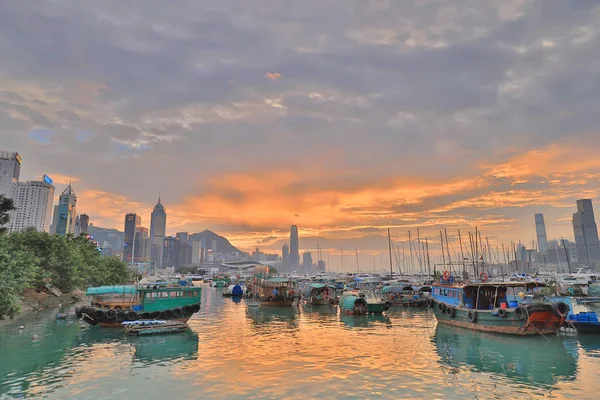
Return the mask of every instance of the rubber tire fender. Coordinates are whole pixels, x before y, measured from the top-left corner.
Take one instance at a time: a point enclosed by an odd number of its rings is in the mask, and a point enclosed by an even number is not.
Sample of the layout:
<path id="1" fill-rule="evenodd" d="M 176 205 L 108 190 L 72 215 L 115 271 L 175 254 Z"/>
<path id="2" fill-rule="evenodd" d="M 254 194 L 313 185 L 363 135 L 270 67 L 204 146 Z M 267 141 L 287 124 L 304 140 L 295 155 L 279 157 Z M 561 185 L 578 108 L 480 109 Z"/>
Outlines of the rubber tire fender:
<path id="1" fill-rule="evenodd" d="M 446 309 L 446 307 L 444 303 L 440 302 L 439 304 L 438 302 L 438 310 L 442 313 L 444 313 Z"/>
<path id="2" fill-rule="evenodd" d="M 450 317 L 454 317 L 455 315 L 455 311 L 454 307 L 450 306 L 449 306 L 447 307 L 446 308 L 446 314 Z"/>
<path id="3" fill-rule="evenodd" d="M 470 322 L 475 323 L 477 320 L 477 312 L 474 310 L 469 310 L 467 316 Z"/>

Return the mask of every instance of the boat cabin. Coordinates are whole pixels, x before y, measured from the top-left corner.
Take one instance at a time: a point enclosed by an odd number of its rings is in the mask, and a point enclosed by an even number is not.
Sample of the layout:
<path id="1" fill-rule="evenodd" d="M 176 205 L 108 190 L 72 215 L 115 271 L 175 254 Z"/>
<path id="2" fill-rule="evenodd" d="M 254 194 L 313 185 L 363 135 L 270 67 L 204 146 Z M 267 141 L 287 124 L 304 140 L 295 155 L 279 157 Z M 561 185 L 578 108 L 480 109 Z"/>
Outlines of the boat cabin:
<path id="1" fill-rule="evenodd" d="M 463 307 L 468 309 L 485 310 L 491 310 L 497 308 L 515 308 L 521 303 L 529 303 L 540 287 L 544 287 L 545 284 L 537 282 L 499 282 L 497 283 L 476 283 L 458 286 L 434 285 L 432 289 L 432 297 L 437 301 L 442 302 L 457 307 Z"/>
<path id="2" fill-rule="evenodd" d="M 191 287 L 161 287 L 159 288 L 142 288 L 138 289 L 140 300 L 142 310 L 147 312 L 167 310 L 188 305 L 188 306 L 201 303 L 201 288 Z"/>

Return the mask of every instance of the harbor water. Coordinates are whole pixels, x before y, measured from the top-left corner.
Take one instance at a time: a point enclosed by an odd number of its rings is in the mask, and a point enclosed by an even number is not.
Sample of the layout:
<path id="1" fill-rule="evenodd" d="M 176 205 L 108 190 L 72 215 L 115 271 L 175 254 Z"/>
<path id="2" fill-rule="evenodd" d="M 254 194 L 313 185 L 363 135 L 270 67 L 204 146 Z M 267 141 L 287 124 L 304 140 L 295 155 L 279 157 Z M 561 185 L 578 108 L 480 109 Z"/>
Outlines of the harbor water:
<path id="1" fill-rule="evenodd" d="M 522 338 L 479 333 L 438 325 L 431 310 L 392 309 L 384 316 L 345 316 L 330 306 L 306 307 L 300 310 L 261 307 L 249 309 L 245 303 L 222 297 L 222 290 L 204 286 L 202 308 L 189 322 L 191 329 L 189 333 L 147 337 L 126 337 L 121 330 L 88 326 L 80 321 L 55 319 L 56 312 L 66 312 L 74 306 L 22 315 L 12 321 L 0 321 L 0 398 L 97 399 L 190 399 L 227 398 L 231 399 L 390 398 L 464 399 L 469 398 L 597 398 L 600 391 L 600 335 L 559 336 Z"/>

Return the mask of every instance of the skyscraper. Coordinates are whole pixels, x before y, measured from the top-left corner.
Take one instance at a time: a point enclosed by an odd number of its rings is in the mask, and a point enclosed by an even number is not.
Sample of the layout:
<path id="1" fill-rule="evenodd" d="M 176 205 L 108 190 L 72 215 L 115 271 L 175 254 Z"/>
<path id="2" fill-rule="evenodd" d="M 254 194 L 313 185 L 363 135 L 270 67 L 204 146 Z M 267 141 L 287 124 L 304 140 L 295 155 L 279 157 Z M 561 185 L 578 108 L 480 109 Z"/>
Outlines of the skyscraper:
<path id="1" fill-rule="evenodd" d="M 13 184 L 13 195 L 14 205 L 16 209 L 12 214 L 10 225 L 10 229 L 12 232 L 21 230 L 32 227 L 41 232 L 48 232 L 51 221 L 55 189 L 53 185 L 47 181 L 27 181 Z"/>
<path id="2" fill-rule="evenodd" d="M 595 221 L 592 203 L 591 199 L 582 199 L 577 201 L 577 212 L 573 214 L 572 221 L 576 245 L 578 262 L 583 265 L 592 266 L 593 263 L 600 261 L 600 245 L 597 228 Z"/>
<path id="3" fill-rule="evenodd" d="M 302 264 L 303 272 L 308 273 L 312 270 L 313 261 L 311 252 L 304 252 L 303 255 L 303 260 Z"/>
<path id="4" fill-rule="evenodd" d="M 290 235 L 290 245 L 289 262 L 289 266 L 290 272 L 298 268 L 300 264 L 299 247 L 298 229 L 296 225 L 292 225 Z"/>
<path id="5" fill-rule="evenodd" d="M 282 263 L 281 261 L 282 272 L 288 272 L 289 270 L 288 264 L 289 260 L 289 246 L 285 243 L 282 247 Z"/>
<path id="6" fill-rule="evenodd" d="M 86 234 L 90 233 L 89 232 L 89 216 L 86 214 L 81 214 L 80 217 L 80 219 L 81 233 Z"/>
<path id="7" fill-rule="evenodd" d="M 135 247 L 135 252 L 134 257 L 136 262 L 145 262 L 148 257 L 148 253 L 149 251 L 147 247 L 149 243 L 149 232 L 147 228 L 139 226 L 136 230 Z"/>
<path id="8" fill-rule="evenodd" d="M 59 199 L 59 204 L 54 207 L 53 229 L 53 233 L 64 236 L 68 234 L 74 234 L 75 230 L 76 205 L 77 199 L 76 195 L 70 183 L 67 188 L 62 193 Z"/>
<path id="9" fill-rule="evenodd" d="M 0 195 L 10 198 L 13 198 L 13 184 L 16 184 L 19 180 L 22 161 L 20 155 L 16 152 L 11 152 L 3 150 L 0 150 Z"/>
<path id="10" fill-rule="evenodd" d="M 133 262 L 138 255 L 133 253 L 137 246 L 137 232 L 141 224 L 141 217 L 134 213 L 129 213 L 125 215 L 124 228 L 124 234 L 123 257 L 123 261 L 129 262 Z"/>
<path id="11" fill-rule="evenodd" d="M 74 235 L 77 236 L 75 237 L 80 236 L 81 232 L 80 216 L 78 215 L 76 215 L 75 220 Z"/>
<path id="12" fill-rule="evenodd" d="M 155 268 L 158 269 L 163 268 L 163 263 L 164 255 L 163 257 L 165 243 L 166 225 L 167 216 L 166 211 L 161 202 L 160 196 L 159 194 L 158 202 L 155 206 L 151 214 L 150 236 L 151 244 L 151 257 L 155 264 Z"/>
<path id="13" fill-rule="evenodd" d="M 547 255 L 548 250 L 547 239 L 545 224 L 543 214 L 535 214 L 535 219 L 538 248 L 539 252 L 545 255 Z"/>

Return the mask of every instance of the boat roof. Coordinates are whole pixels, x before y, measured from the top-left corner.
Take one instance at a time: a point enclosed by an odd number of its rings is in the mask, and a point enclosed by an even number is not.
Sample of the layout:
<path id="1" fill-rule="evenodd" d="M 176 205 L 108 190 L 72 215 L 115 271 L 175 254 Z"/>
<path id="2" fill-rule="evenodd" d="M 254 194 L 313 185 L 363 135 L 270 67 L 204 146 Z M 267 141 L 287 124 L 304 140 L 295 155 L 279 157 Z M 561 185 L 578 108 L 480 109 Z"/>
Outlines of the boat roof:
<path id="1" fill-rule="evenodd" d="M 86 295 L 91 295 L 112 294 L 135 294 L 137 290 L 137 287 L 132 285 L 119 285 L 117 286 L 109 286 L 91 287 L 86 290 Z"/>
<path id="2" fill-rule="evenodd" d="M 276 278 L 271 278 L 266 280 L 266 282 L 281 283 L 286 283 L 290 281 L 290 279 L 288 278 L 278 277 L 274 277 Z"/>
<path id="3" fill-rule="evenodd" d="M 543 287 L 548 286 L 543 282 L 532 281 L 528 282 L 517 282 L 511 281 L 513 282 L 490 282 L 472 283 L 468 283 L 461 285 L 455 285 L 435 284 L 431 285 L 438 287 L 455 288 L 457 289 L 469 287 L 497 287 L 501 286 L 510 287 L 535 286 Z"/>

